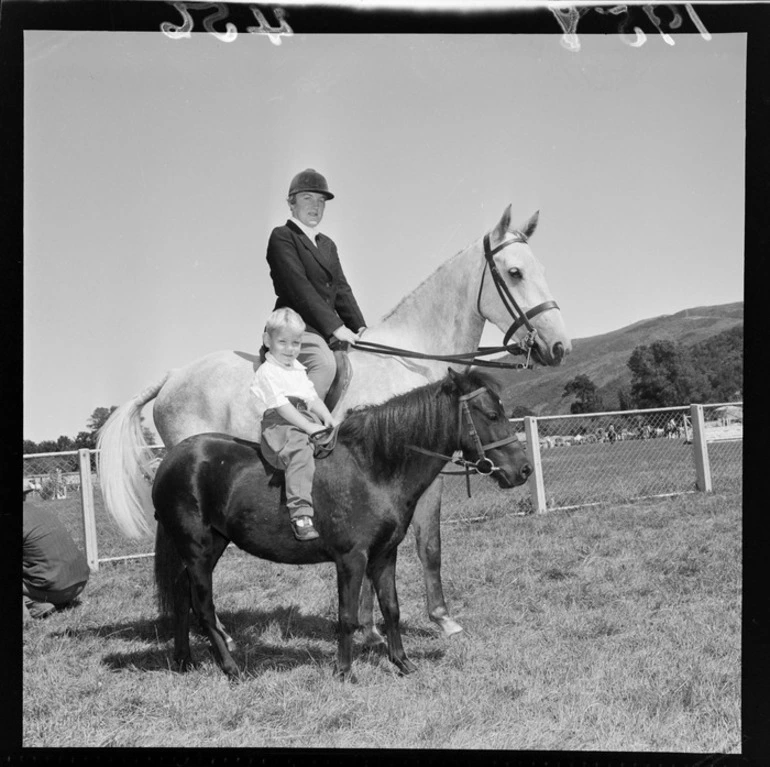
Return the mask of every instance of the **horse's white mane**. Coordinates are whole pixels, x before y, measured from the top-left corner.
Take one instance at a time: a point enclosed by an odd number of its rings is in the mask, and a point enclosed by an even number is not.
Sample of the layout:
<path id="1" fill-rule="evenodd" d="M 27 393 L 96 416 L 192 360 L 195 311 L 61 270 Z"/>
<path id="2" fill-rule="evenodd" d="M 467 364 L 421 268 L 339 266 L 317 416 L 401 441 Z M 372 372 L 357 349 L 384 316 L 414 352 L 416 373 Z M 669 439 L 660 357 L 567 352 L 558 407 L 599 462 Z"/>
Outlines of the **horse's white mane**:
<path id="1" fill-rule="evenodd" d="M 381 318 L 380 322 L 385 322 L 395 314 L 407 301 L 411 300 L 412 296 L 423 288 L 428 282 L 433 280 L 439 273 L 448 268 L 457 257 L 465 253 L 473 246 L 478 244 L 478 241 L 456 252 L 452 257 L 444 262 L 433 272 L 429 275 L 415 288 L 405 296 L 386 314 Z"/>

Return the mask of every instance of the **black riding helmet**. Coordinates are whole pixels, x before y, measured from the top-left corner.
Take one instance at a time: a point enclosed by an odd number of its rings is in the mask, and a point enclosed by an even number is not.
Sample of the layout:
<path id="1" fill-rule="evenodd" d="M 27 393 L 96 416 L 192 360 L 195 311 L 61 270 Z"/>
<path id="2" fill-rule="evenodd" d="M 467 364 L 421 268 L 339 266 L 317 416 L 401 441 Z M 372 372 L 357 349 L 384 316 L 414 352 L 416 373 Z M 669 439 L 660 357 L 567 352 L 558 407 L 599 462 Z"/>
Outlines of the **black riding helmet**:
<path id="1" fill-rule="evenodd" d="M 308 168 L 294 176 L 289 187 L 289 196 L 302 192 L 316 192 L 324 195 L 326 200 L 334 199 L 334 195 L 330 192 L 325 177 L 312 168 Z"/>

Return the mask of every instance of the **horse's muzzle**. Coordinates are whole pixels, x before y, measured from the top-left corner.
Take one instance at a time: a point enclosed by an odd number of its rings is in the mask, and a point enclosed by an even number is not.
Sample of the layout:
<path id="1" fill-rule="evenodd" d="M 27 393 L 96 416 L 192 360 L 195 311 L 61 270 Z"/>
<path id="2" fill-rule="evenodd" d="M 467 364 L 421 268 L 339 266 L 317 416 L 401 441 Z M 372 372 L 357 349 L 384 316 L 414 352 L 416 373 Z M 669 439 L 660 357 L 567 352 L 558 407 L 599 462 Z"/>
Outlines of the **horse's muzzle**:
<path id="1" fill-rule="evenodd" d="M 566 347 L 561 341 L 557 341 L 550 349 L 537 342 L 532 349 L 532 356 L 536 362 L 544 366 L 550 366 L 555 367 L 561 365 L 565 356 L 569 353 L 570 349 Z"/>

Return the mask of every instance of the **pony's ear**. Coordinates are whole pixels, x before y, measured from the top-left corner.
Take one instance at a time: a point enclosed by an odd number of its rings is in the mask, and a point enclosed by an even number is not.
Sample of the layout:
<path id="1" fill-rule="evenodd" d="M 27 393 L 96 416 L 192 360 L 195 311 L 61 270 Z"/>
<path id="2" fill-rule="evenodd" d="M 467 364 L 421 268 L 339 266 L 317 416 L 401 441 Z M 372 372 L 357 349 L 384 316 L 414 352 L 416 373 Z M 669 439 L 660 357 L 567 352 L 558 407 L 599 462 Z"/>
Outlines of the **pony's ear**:
<path id="1" fill-rule="evenodd" d="M 493 230 L 494 239 L 499 242 L 504 239 L 510 225 L 511 217 L 511 204 L 509 204 L 504 211 L 500 220 Z"/>
<path id="2" fill-rule="evenodd" d="M 528 240 L 536 229 L 538 223 L 539 217 L 539 211 L 536 211 L 524 225 L 520 229 L 520 230 Z"/>
<path id="3" fill-rule="evenodd" d="M 448 369 L 448 379 L 449 389 L 446 391 L 453 391 L 461 392 L 461 374 L 456 372 L 455 370 L 450 367 Z"/>

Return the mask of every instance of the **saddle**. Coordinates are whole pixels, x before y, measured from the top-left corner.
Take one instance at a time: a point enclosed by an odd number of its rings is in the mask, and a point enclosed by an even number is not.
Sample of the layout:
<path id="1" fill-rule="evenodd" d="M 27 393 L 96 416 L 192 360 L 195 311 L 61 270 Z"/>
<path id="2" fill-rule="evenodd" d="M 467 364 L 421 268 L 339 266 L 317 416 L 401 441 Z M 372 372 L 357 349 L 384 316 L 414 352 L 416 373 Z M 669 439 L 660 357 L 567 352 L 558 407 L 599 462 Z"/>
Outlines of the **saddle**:
<path id="1" fill-rule="evenodd" d="M 330 412 L 336 406 L 346 392 L 352 377 L 352 367 L 349 360 L 348 352 L 349 344 L 345 342 L 335 340 L 329 345 L 333 352 L 336 364 L 336 370 L 335 377 L 329 390 L 325 398 L 325 403 Z"/>

